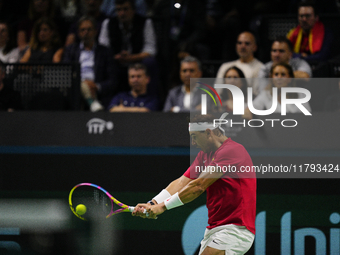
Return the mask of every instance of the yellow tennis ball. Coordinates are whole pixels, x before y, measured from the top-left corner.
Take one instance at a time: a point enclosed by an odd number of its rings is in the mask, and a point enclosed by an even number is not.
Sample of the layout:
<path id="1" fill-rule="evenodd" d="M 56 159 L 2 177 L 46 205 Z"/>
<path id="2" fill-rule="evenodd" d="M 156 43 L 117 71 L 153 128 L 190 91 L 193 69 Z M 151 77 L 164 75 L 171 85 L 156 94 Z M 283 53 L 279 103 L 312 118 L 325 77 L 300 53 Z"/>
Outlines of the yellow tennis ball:
<path id="1" fill-rule="evenodd" d="M 78 215 L 82 215 L 86 213 L 87 209 L 85 205 L 81 204 L 80 204 L 76 206 L 76 212 Z"/>

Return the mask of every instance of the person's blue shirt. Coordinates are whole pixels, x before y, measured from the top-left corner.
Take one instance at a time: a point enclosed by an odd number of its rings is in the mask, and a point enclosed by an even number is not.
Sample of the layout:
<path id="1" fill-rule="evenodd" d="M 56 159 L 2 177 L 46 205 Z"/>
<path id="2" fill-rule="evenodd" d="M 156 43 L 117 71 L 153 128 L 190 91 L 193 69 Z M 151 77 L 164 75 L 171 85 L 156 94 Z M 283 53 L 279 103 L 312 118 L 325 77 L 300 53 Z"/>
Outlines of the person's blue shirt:
<path id="1" fill-rule="evenodd" d="M 113 97 L 113 98 L 109 104 L 108 110 L 109 110 L 113 107 L 122 104 L 127 107 L 145 107 L 149 109 L 151 111 L 155 111 L 159 110 L 159 102 L 157 98 L 157 97 L 150 95 L 146 94 L 140 95 L 137 97 L 132 96 L 131 91 L 127 92 L 122 92 Z"/>

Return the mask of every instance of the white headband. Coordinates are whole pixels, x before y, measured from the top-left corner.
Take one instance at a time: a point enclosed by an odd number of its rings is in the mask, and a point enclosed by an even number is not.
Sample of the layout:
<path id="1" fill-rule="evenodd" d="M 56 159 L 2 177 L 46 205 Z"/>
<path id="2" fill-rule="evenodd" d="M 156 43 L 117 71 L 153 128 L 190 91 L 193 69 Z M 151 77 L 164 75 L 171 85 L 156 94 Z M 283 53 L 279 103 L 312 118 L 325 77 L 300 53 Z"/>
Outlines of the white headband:
<path id="1" fill-rule="evenodd" d="M 189 131 L 205 131 L 206 129 L 210 129 L 212 130 L 218 128 L 225 134 L 225 130 L 221 127 L 221 121 L 218 123 L 211 123 L 205 122 L 189 123 Z M 220 120 L 224 120 L 225 118 L 229 113 L 223 113 L 219 119 Z"/>

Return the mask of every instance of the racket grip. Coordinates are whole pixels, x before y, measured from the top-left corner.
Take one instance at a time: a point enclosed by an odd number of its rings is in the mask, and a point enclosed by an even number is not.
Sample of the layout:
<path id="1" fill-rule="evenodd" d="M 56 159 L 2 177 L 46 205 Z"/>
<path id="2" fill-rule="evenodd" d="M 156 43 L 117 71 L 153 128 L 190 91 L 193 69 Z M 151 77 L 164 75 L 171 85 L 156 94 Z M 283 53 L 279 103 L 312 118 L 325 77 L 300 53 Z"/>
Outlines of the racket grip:
<path id="1" fill-rule="evenodd" d="M 131 206 L 129 206 L 129 211 L 132 212 L 134 211 L 135 207 Z M 146 210 L 145 208 L 143 212 L 146 216 L 147 218 L 149 215 L 147 211 Z"/>

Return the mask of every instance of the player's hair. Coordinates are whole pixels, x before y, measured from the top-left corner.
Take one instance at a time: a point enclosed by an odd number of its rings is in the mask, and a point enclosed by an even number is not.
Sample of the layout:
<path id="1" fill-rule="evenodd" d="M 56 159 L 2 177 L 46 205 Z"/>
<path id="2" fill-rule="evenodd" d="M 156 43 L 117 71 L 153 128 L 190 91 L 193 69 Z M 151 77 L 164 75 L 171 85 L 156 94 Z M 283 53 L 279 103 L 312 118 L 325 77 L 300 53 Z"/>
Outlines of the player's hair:
<path id="1" fill-rule="evenodd" d="M 188 122 L 195 123 L 204 122 L 213 123 L 214 119 L 217 119 L 214 115 L 210 114 L 203 115 L 199 114 L 195 114 L 193 117 L 189 118 L 188 117 Z M 212 130 L 216 136 L 224 135 L 222 131 L 218 128 L 216 128 Z M 206 131 L 198 131 L 202 133 Z"/>
<path id="2" fill-rule="evenodd" d="M 84 21 L 90 21 L 95 29 L 97 28 L 97 24 L 96 20 L 92 17 L 87 15 L 82 16 L 79 20 L 78 19 L 77 26 L 78 30 L 80 26 Z"/>
<path id="3" fill-rule="evenodd" d="M 144 71 L 146 76 L 150 76 L 149 75 L 146 65 L 145 65 L 141 63 L 132 63 L 134 64 L 130 64 L 128 67 L 128 72 L 131 69 L 138 70 L 142 70 Z"/>
<path id="4" fill-rule="evenodd" d="M 275 39 L 272 44 L 275 42 L 284 43 L 286 43 L 291 53 L 292 51 L 293 53 L 293 46 L 291 42 L 287 37 L 284 36 L 280 36 L 276 38 Z"/>
<path id="5" fill-rule="evenodd" d="M 127 2 L 130 3 L 131 6 L 134 11 L 135 9 L 135 0 L 116 0 L 115 3 L 116 7 L 117 5 L 121 5 Z"/>
<path id="6" fill-rule="evenodd" d="M 195 57 L 191 56 L 189 56 L 185 57 L 185 58 L 181 60 L 180 64 L 182 65 L 184 63 L 189 63 L 196 62 L 200 71 L 202 71 L 202 65 L 200 61 Z"/>
<path id="7" fill-rule="evenodd" d="M 311 0 L 303 0 L 299 2 L 297 7 L 297 11 L 298 11 L 300 7 L 312 7 L 314 12 L 315 17 L 316 16 L 318 15 L 318 11 L 317 10 L 315 1 Z"/>

